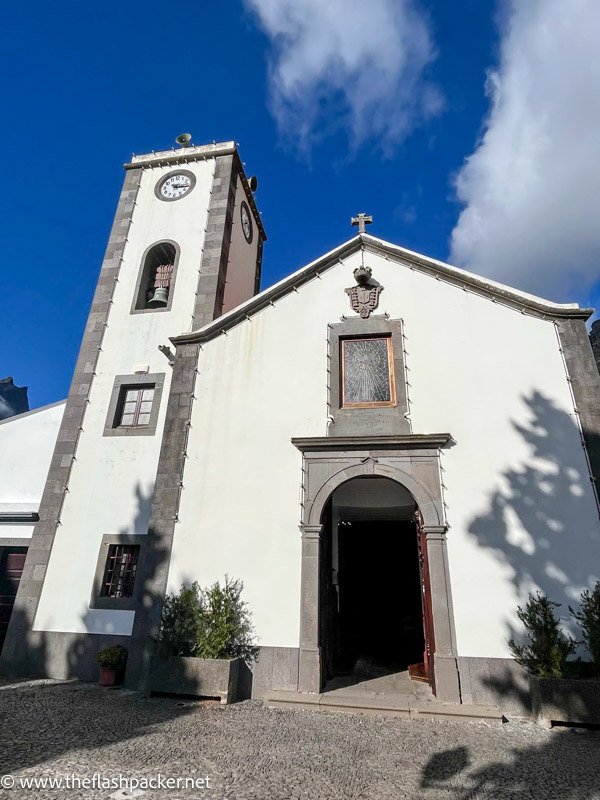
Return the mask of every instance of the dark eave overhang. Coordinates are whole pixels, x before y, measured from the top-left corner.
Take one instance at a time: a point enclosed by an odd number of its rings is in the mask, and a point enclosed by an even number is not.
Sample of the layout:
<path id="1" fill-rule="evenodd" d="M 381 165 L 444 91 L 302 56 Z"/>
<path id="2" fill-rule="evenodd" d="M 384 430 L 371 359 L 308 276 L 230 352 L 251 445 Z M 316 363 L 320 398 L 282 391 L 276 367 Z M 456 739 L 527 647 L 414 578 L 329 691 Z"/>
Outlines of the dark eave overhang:
<path id="1" fill-rule="evenodd" d="M 39 521 L 39 514 L 36 512 L 0 512 L 0 524 L 11 524 L 28 523 L 30 524 Z"/>

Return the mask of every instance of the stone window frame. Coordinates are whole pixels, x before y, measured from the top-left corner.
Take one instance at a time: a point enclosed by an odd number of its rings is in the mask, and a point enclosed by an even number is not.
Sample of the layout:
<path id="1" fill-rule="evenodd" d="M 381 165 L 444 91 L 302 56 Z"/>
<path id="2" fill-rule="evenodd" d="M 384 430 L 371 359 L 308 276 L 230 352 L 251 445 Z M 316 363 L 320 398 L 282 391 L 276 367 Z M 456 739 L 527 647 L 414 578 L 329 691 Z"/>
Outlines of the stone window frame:
<path id="1" fill-rule="evenodd" d="M 328 325 L 329 361 L 329 418 L 328 435 L 333 436 L 358 435 L 356 436 L 407 434 L 411 432 L 410 422 L 407 418 L 408 404 L 404 361 L 403 324 L 401 319 L 390 319 L 383 315 L 372 315 L 367 319 L 357 317 L 344 319 L 339 323 Z M 342 402 L 342 383 L 341 340 L 353 338 L 375 338 L 388 336 L 391 340 L 392 358 L 391 378 L 395 403 L 343 407 Z"/>
<path id="2" fill-rule="evenodd" d="M 161 400 L 165 377 L 165 373 L 140 373 L 128 375 L 116 375 L 111 394 L 104 430 L 102 436 L 150 436 L 156 433 Z M 149 425 L 143 426 L 121 427 L 116 424 L 122 393 L 126 388 L 137 388 L 141 385 L 154 385 L 154 397 Z"/>
<path id="3" fill-rule="evenodd" d="M 146 534 L 104 534 L 100 544 L 93 581 L 89 609 L 116 610 L 135 610 L 137 605 L 140 594 L 139 568 L 143 550 L 142 543 Z M 119 597 L 121 598 L 101 596 L 102 585 L 105 572 L 108 553 L 110 545 L 134 545 L 140 548 L 138 559 L 138 567 L 132 597 Z"/>
<path id="4" fill-rule="evenodd" d="M 130 311 L 130 314 L 138 314 L 167 312 L 171 310 L 174 294 L 177 272 L 181 251 L 179 244 L 173 240 L 164 238 L 154 242 L 147 247 L 143 254 L 141 259 Z M 168 295 L 167 306 L 156 308 L 138 308 L 137 306 L 145 275 L 147 259 L 152 249 L 161 244 L 167 244 L 172 245 L 175 249 L 175 255 Z"/>

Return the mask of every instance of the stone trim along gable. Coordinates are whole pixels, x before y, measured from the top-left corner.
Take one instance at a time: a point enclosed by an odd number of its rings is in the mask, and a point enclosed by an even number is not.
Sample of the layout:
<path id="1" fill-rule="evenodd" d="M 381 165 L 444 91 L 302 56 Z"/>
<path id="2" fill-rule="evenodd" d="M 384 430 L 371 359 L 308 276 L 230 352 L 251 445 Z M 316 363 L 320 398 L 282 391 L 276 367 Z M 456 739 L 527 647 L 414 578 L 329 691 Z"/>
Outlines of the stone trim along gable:
<path id="1" fill-rule="evenodd" d="M 114 289 L 118 276 L 141 179 L 142 168 L 127 170 L 84 334 L 39 509 L 39 519 L 32 536 L 10 623 L 0 659 L 0 672 L 14 674 L 39 674 L 44 672 L 44 665 L 38 663 L 40 650 L 34 647 L 32 629 L 55 536 L 83 422 L 89 394 L 105 329 L 110 311 Z"/>
<path id="2" fill-rule="evenodd" d="M 154 641 L 158 633 L 163 602 L 166 593 L 170 558 L 177 521 L 185 467 L 187 445 L 200 346 L 191 344 L 178 347 L 176 352 L 163 436 L 152 503 L 148 533 L 143 537 L 136 579 L 138 598 L 132 635 L 130 640 L 126 679 L 126 685 L 132 688 L 147 689 Z"/>
<path id="3" fill-rule="evenodd" d="M 528 295 L 443 263 L 365 234 L 359 234 L 236 307 L 218 319 L 204 323 L 204 327 L 172 337 L 171 341 L 175 344 L 190 342 L 205 343 L 248 319 L 265 308 L 311 281 L 327 270 L 334 267 L 342 261 L 357 252 L 374 253 L 398 263 L 399 267 L 417 270 L 465 291 L 469 291 L 522 313 L 546 320 L 571 319 L 587 320 L 591 315 L 594 309 L 580 307 L 576 304 L 558 304 Z"/>

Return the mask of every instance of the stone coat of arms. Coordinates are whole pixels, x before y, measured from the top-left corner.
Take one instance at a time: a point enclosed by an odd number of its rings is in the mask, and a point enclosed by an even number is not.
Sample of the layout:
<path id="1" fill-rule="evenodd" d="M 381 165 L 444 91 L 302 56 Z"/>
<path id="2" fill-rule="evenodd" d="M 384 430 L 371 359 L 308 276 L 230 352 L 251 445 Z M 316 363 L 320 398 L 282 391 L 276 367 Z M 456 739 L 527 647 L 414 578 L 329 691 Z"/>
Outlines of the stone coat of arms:
<path id="1" fill-rule="evenodd" d="M 361 318 L 367 319 L 373 311 L 378 307 L 380 294 L 384 287 L 374 283 L 371 278 L 372 274 L 371 268 L 362 266 L 355 269 L 353 273 L 354 277 L 357 282 L 357 286 L 346 288 L 345 291 L 349 297 L 352 310 L 359 314 Z"/>

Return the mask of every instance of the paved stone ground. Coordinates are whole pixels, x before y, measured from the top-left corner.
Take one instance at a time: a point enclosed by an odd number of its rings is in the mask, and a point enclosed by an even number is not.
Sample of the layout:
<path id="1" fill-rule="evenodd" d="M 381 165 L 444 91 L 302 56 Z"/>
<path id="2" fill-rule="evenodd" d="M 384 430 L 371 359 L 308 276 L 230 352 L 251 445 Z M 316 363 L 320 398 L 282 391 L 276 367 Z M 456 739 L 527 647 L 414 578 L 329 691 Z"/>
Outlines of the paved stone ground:
<path id="1" fill-rule="evenodd" d="M 529 724 L 510 723 L 504 726 L 424 721 L 267 709 L 255 700 L 227 707 L 158 698 L 147 699 L 119 690 L 104 690 L 89 684 L 46 682 L 5 683 L 0 684 L 0 775 L 13 774 L 16 780 L 25 777 L 86 777 L 100 772 L 105 779 L 120 775 L 147 779 L 160 774 L 175 777 L 210 775 L 210 789 L 148 789 L 139 800 L 187 798 L 253 800 L 440 800 L 444 798 L 510 800 L 600 800 L 600 733 L 558 729 L 546 731 Z M 0 789 L 0 797 L 12 800 L 43 798 L 108 798 L 116 789 Z"/>

